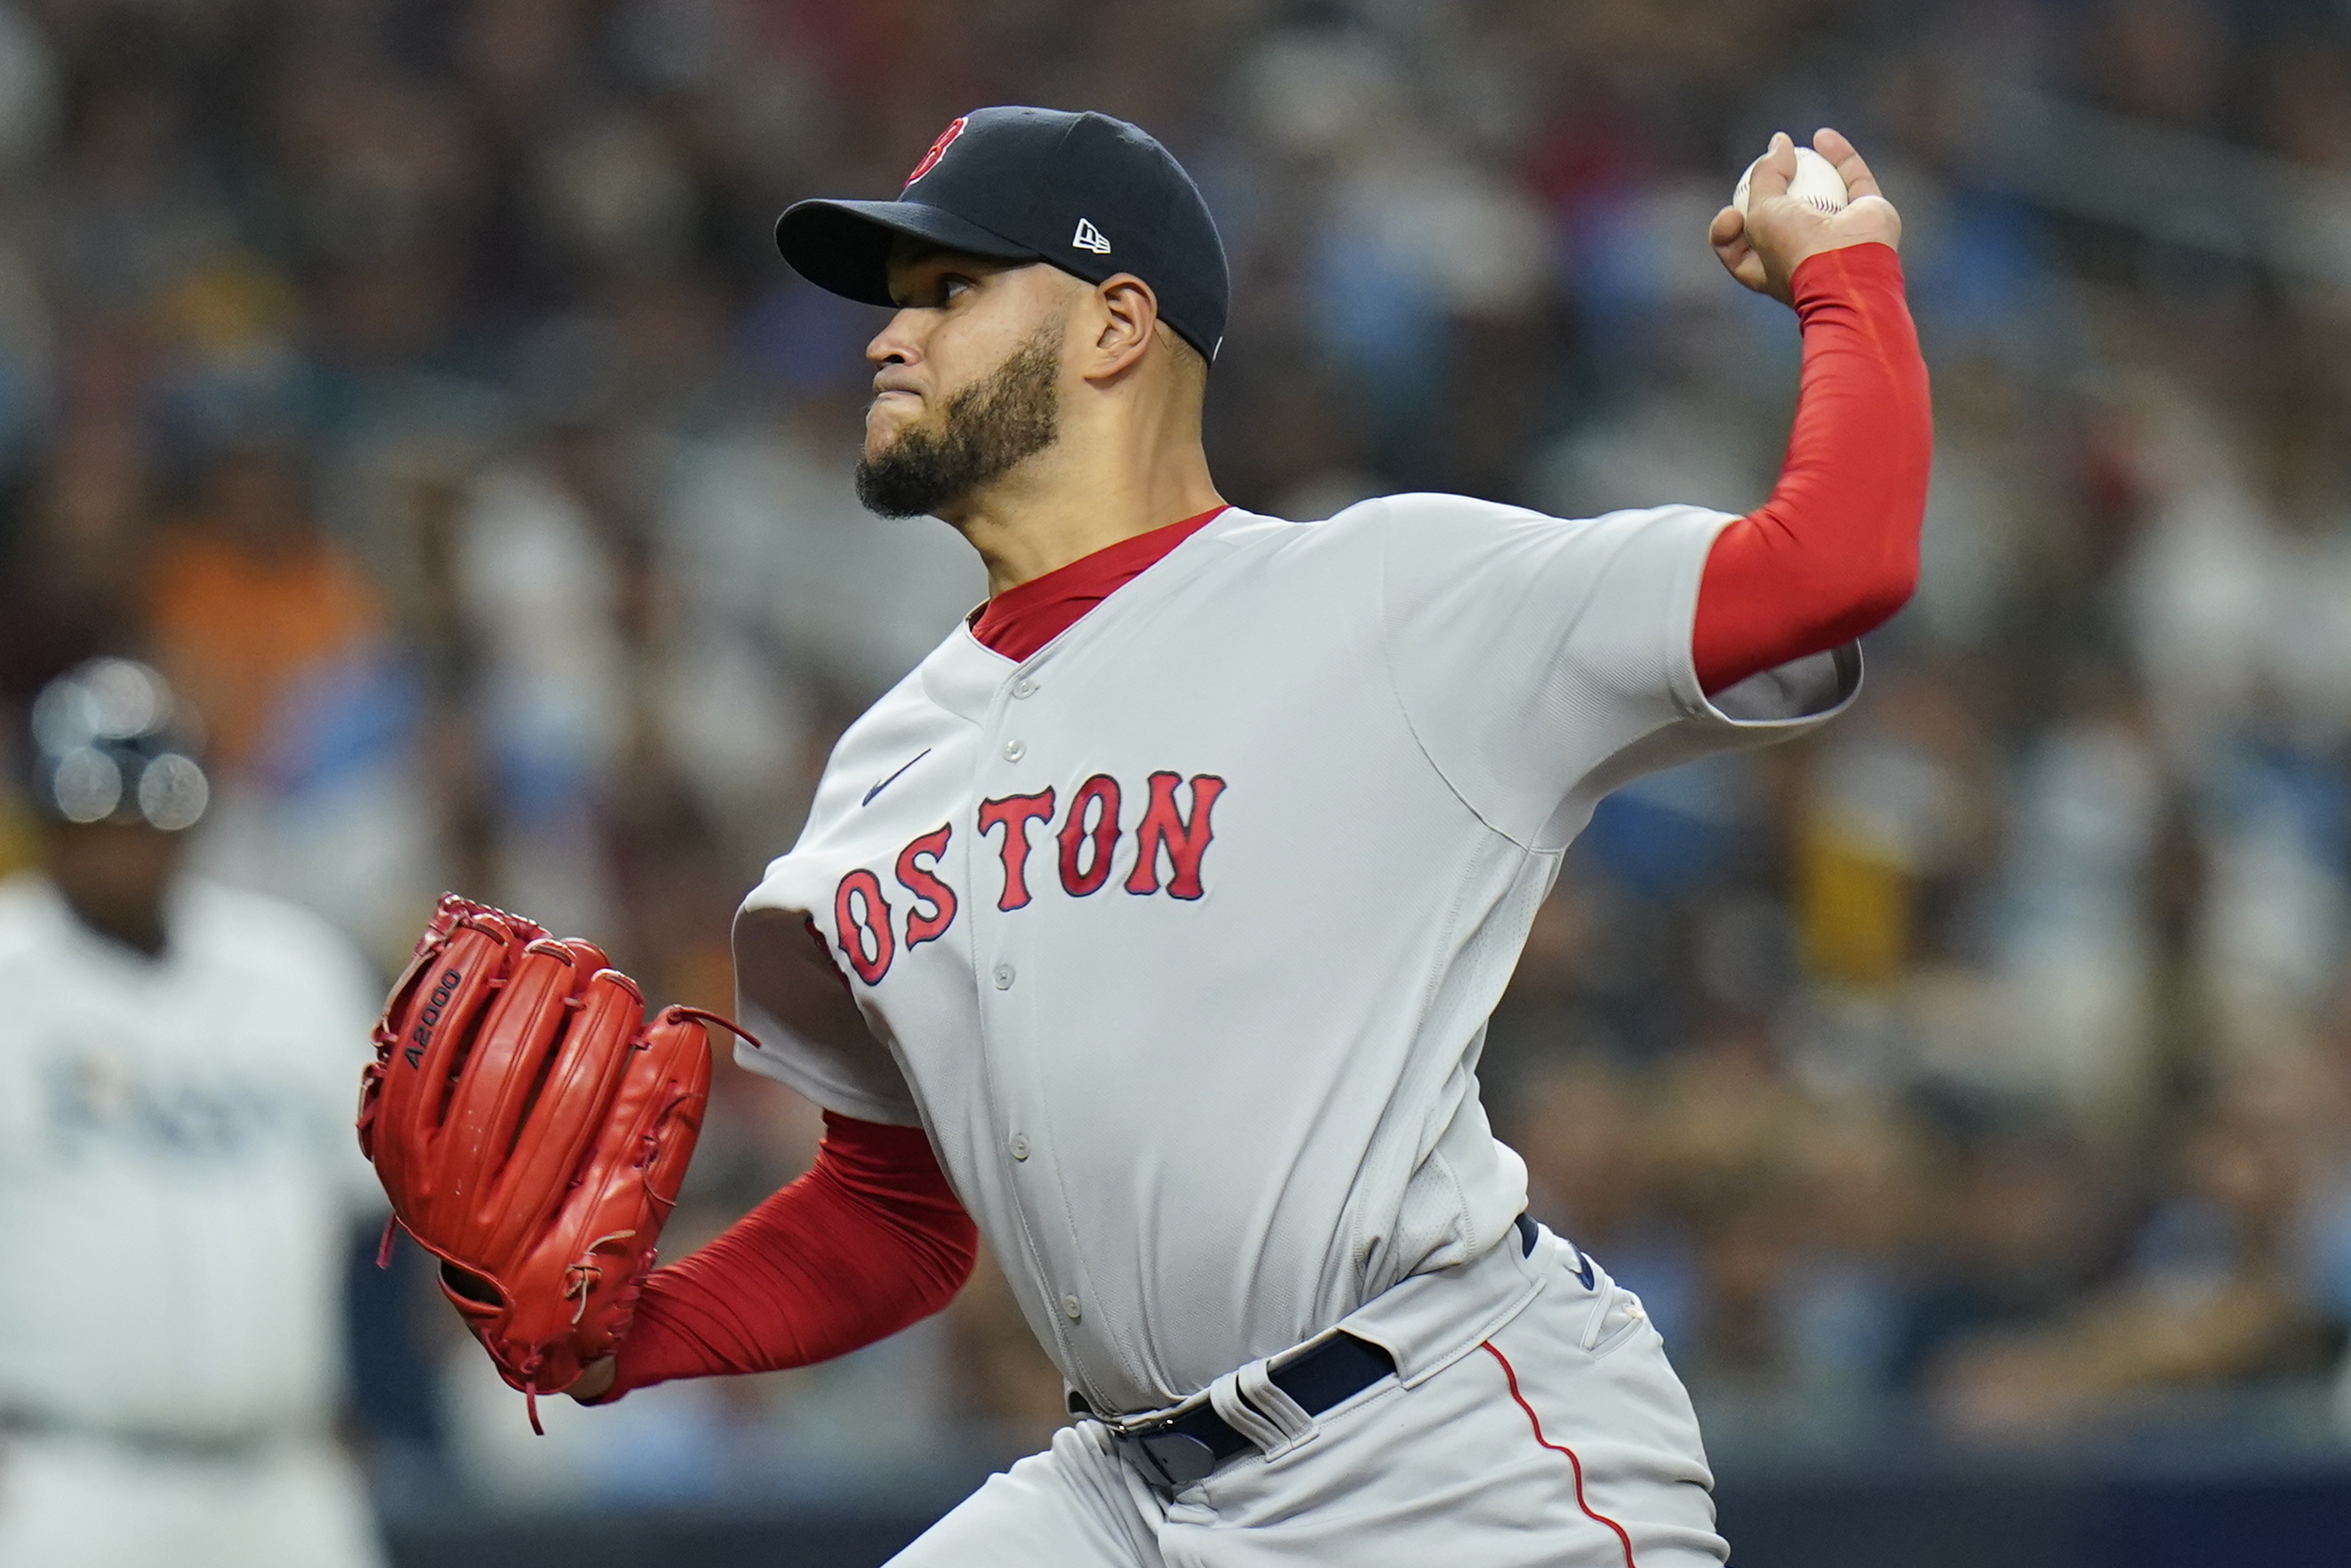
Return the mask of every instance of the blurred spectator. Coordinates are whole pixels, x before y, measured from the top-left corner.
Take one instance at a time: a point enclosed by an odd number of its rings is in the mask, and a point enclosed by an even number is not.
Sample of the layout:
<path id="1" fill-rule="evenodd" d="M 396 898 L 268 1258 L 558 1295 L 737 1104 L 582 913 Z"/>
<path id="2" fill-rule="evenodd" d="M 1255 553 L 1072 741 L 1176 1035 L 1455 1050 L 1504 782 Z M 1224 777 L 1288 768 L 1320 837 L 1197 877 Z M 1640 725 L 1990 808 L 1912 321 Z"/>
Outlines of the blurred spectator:
<path id="1" fill-rule="evenodd" d="M 0 698 L 15 745 L 34 695 L 47 681 L 101 652 L 138 645 L 145 621 L 138 588 L 149 545 L 144 466 L 136 431 L 120 423 L 84 421 L 61 432 L 30 487 L 0 584 Z"/>
<path id="2" fill-rule="evenodd" d="M 392 653 L 385 598 L 363 568 L 320 530 L 300 452 L 276 439 L 231 446 L 210 465 L 195 508 L 160 540 L 152 563 L 149 616 L 157 659 L 208 715 L 220 798 L 204 862 L 226 879 L 296 898 L 337 920 L 389 967 L 413 938 L 413 912 L 431 896 L 419 797 L 407 769 L 415 699 L 413 679 Z"/>
<path id="3" fill-rule="evenodd" d="M 212 464 L 197 510 L 164 538 L 153 556 L 152 622 L 156 647 L 164 665 L 209 716 L 211 751 L 223 775 L 291 785 L 319 763 L 319 752 L 334 745 L 319 732 L 349 719 L 343 692 L 383 655 L 384 610 L 380 594 L 353 561 L 322 538 L 296 456 L 282 446 L 254 444 L 230 450 Z"/>
<path id="4" fill-rule="evenodd" d="M 2117 1195 L 2108 1190 L 2092 1154 L 2051 1117 L 1997 1104 L 1963 1114 L 1965 1124 L 1948 1129 L 1925 1233 L 1939 1238 L 1940 1244 L 1921 1260 L 1888 1373 L 1902 1386 L 1916 1386 L 1950 1345 L 1986 1330 L 2043 1329 L 2112 1269 Z"/>
<path id="5" fill-rule="evenodd" d="M 2294 1228 L 2303 1194 L 2294 1145 L 2265 1109 L 2222 1095 L 2189 1133 L 2174 1197 L 2139 1232 L 2127 1270 L 2113 1285 L 2057 1311 L 2052 1321 L 2037 1326 L 1980 1333 L 1947 1349 L 1932 1375 L 1938 1411 L 1954 1428 L 1969 1435 L 2053 1437 L 2131 1409 L 2132 1400 L 2170 1390 L 2315 1373 L 2328 1364 L 2336 1343 L 2296 1267 Z"/>
<path id="6" fill-rule="evenodd" d="M 561 322 L 538 339 L 530 391 L 540 424 L 535 443 L 475 482 L 454 542 L 455 580 L 466 634 L 481 657 L 475 720 L 493 768 L 498 810 L 499 894 L 559 929 L 612 931 L 621 921 L 608 847 L 600 841 L 598 807 L 613 797 L 617 770 L 643 725 L 652 672 L 644 636 L 665 589 L 648 553 L 646 434 L 617 419 L 617 347 L 601 323 Z"/>

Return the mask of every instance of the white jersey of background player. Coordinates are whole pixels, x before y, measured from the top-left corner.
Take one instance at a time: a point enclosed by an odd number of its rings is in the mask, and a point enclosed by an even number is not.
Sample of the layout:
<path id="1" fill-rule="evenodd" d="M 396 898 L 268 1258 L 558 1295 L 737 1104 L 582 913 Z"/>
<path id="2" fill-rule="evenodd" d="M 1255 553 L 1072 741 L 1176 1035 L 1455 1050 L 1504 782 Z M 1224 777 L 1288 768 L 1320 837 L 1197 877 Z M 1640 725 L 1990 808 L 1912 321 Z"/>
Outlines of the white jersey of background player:
<path id="1" fill-rule="evenodd" d="M 802 203 L 778 226 L 786 257 L 820 285 L 901 308 L 868 350 L 878 370 L 860 488 L 875 510 L 941 515 L 980 550 L 997 597 L 842 737 L 799 842 L 748 899 L 737 928 L 738 982 L 768 1048 L 741 1055 L 843 1116 L 922 1127 L 1086 1417 L 954 1511 L 902 1558 L 929 1563 L 1713 1563 L 1721 1557 L 1692 1412 L 1637 1304 L 1571 1245 L 1523 1222 L 1525 1167 L 1490 1135 L 1474 1076 L 1485 1024 L 1566 848 L 1603 793 L 1639 773 L 1813 724 L 1852 696 L 1859 662 L 1834 636 L 1709 698 L 1692 651 L 1698 600 L 1732 517 L 1677 507 L 1572 523 L 1455 497 L 1396 496 L 1304 525 L 1221 508 L 1198 446 L 1199 390 L 1225 322 L 1223 254 L 1196 190 L 1155 141 L 1106 118 L 998 108 L 955 122 L 893 203 Z M 1821 310 L 1855 312 L 1862 408 L 1913 392 L 1880 476 L 1886 563 L 1912 560 L 1924 482 L 1924 391 L 1890 250 L 1897 222 L 1880 198 L 1827 218 L 1783 197 L 1793 151 L 1782 139 L 1756 183 L 1755 234 L 1726 212 L 1713 237 L 1741 280 L 1786 297 L 1796 263 L 1856 244 L 1876 256 L 1830 267 Z M 1851 147 L 1823 134 L 1851 182 L 1875 194 Z"/>
<path id="2" fill-rule="evenodd" d="M 63 1568 L 211 1564 L 241 1568 L 360 1568 L 382 1563 L 362 1483 L 330 1434 L 343 1392 L 343 1272 L 355 1227 L 382 1201 L 350 1131 L 354 1083 L 368 1050 L 378 983 L 351 945 L 315 917 L 282 902 L 173 874 L 184 830 L 203 808 L 203 775 L 172 737 L 169 691 L 143 665 L 101 660 L 52 684 L 37 705 L 35 801 L 44 808 L 47 869 L 0 881 L 0 1249 L 13 1262 L 0 1276 L 0 1564 Z"/>

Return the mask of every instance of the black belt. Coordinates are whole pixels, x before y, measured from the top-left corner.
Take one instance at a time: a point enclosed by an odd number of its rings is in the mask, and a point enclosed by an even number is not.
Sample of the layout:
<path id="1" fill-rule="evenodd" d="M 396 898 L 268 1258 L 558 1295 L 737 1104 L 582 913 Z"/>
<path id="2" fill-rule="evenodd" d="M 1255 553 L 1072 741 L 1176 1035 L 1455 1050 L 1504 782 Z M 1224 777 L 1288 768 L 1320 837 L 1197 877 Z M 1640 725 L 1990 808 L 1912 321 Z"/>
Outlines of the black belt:
<path id="1" fill-rule="evenodd" d="M 1124 1457 L 1147 1478 L 1178 1491 L 1207 1477 L 1224 1462 L 1257 1446 L 1206 1404 L 1158 1421 L 1134 1425 L 1106 1422 Z M 1396 1370 L 1388 1350 L 1343 1331 L 1269 1375 L 1269 1379 L 1311 1417 L 1326 1411 Z M 1531 1255 L 1539 1233 L 1534 1222 L 1522 1213 L 1514 1223 L 1522 1253 Z M 1081 1396 L 1072 1391 L 1068 1401 L 1073 1415 L 1092 1416 Z"/>
<path id="2" fill-rule="evenodd" d="M 1207 1403 L 1181 1414 L 1143 1426 L 1112 1427 L 1114 1440 L 1127 1459 L 1147 1478 L 1176 1490 L 1206 1478 L 1222 1463 L 1257 1446 L 1228 1423 Z M 1269 1375 L 1269 1379 L 1311 1416 L 1321 1414 L 1395 1371 L 1394 1359 L 1386 1349 L 1343 1332 Z M 1071 1403 L 1078 1414 L 1091 1414 L 1074 1394 Z"/>

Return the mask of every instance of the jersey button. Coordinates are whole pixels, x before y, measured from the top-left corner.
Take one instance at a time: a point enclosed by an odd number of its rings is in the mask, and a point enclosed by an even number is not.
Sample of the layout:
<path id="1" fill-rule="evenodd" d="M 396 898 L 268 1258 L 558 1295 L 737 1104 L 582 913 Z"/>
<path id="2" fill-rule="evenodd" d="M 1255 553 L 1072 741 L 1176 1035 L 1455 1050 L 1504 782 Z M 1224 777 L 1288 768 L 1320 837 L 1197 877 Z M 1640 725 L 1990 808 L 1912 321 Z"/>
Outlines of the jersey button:
<path id="1" fill-rule="evenodd" d="M 1067 1318 L 1074 1323 L 1081 1319 L 1081 1308 L 1078 1298 L 1073 1294 L 1066 1294 L 1061 1301 L 1062 1309 Z"/>
<path id="2" fill-rule="evenodd" d="M 1027 698 L 1034 695 L 1038 688 L 1038 685 L 1033 679 L 1023 677 L 1015 683 L 1011 689 L 1014 697 L 1021 699 Z"/>
<path id="3" fill-rule="evenodd" d="M 1025 1161 L 1029 1157 L 1030 1150 L 1029 1143 L 1024 1134 L 1016 1134 L 1009 1141 L 1009 1149 L 1013 1158 L 1017 1161 Z"/>
<path id="4" fill-rule="evenodd" d="M 1019 739 L 1014 739 L 1007 743 L 1002 750 L 1007 760 L 1017 762 L 1025 755 L 1025 747 Z"/>
<path id="5" fill-rule="evenodd" d="M 1014 967 L 1008 963 L 999 963 L 995 967 L 992 977 L 996 988 L 1001 990 L 1009 989 L 1013 984 L 1016 977 Z"/>

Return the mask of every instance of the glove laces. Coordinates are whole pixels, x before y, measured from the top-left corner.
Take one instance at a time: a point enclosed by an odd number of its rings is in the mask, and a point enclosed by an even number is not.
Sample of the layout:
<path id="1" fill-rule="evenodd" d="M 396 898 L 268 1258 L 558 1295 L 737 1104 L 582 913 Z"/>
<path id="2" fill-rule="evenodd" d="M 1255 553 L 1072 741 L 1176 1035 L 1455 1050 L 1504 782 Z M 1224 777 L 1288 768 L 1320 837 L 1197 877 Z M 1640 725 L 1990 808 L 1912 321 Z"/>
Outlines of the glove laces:
<path id="1" fill-rule="evenodd" d="M 678 1004 L 664 1009 L 662 1015 L 664 1019 L 694 1019 L 708 1024 L 713 1024 L 747 1042 L 755 1050 L 764 1050 L 762 1043 L 755 1035 L 729 1019 L 706 1009 Z"/>

